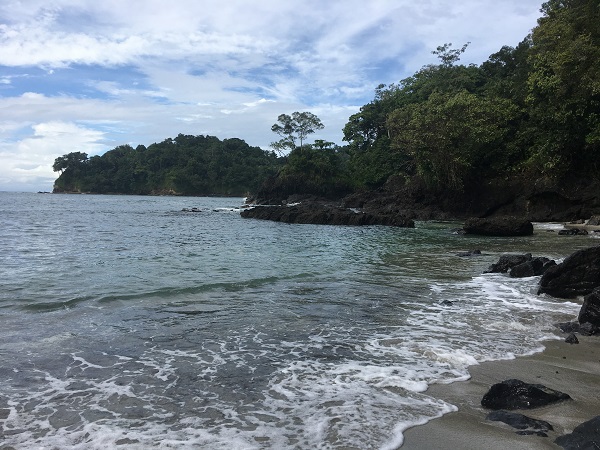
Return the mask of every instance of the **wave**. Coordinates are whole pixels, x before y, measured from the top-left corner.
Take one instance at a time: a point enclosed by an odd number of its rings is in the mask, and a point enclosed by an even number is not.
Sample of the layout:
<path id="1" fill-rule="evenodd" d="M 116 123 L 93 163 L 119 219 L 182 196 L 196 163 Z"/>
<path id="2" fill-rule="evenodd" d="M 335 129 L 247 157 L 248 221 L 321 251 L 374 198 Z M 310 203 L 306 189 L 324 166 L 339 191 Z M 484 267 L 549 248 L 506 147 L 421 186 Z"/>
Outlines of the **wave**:
<path id="1" fill-rule="evenodd" d="M 138 300 L 161 298 L 166 301 L 218 291 L 223 292 L 240 292 L 286 281 L 310 278 L 315 275 L 308 273 L 301 273 L 295 275 L 283 277 L 268 277 L 239 281 L 208 283 L 196 286 L 178 287 L 164 287 L 152 290 L 130 293 L 115 294 L 96 296 L 88 295 L 76 297 L 70 299 L 50 301 L 42 301 L 20 305 L 20 310 L 31 312 L 50 312 L 78 307 L 82 304 L 95 303 L 99 305 L 121 302 L 128 302 Z M 196 314 L 206 313 L 207 311 L 192 312 L 188 314 Z M 177 311 L 185 314 L 186 312 Z"/>

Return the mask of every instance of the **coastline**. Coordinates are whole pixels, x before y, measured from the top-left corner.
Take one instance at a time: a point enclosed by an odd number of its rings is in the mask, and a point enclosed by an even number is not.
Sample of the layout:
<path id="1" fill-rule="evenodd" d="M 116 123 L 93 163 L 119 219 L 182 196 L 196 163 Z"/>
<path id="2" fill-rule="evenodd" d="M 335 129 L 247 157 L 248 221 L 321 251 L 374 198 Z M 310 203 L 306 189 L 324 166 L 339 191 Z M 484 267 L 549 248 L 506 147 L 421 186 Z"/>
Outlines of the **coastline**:
<path id="1" fill-rule="evenodd" d="M 600 414 L 600 397 L 596 394 L 600 383 L 600 339 L 596 336 L 578 336 L 579 344 L 570 345 L 562 340 L 544 341 L 545 351 L 529 356 L 524 356 L 511 360 L 491 361 L 470 367 L 471 380 L 444 385 L 431 385 L 427 392 L 432 395 L 458 407 L 458 411 L 433 420 L 424 425 L 405 430 L 402 450 L 449 449 L 473 450 L 536 449 L 561 448 L 553 442 L 559 436 L 569 433 L 578 425 Z M 489 410 L 483 408 L 480 403 L 482 397 L 493 384 L 512 378 L 517 378 L 529 383 L 537 383 L 570 394 L 572 400 L 536 409 L 514 411 L 535 419 L 545 420 L 554 426 L 554 431 L 548 432 L 548 438 L 532 435 L 517 435 L 514 429 L 505 424 L 486 420 Z"/>

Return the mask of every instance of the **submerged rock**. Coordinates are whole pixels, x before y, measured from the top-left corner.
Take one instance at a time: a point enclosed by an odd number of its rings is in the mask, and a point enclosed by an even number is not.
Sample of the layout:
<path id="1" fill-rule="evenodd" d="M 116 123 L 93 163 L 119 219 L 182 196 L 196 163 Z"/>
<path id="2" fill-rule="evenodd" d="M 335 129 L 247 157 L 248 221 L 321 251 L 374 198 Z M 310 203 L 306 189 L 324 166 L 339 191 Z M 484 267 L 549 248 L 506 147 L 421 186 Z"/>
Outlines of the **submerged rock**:
<path id="1" fill-rule="evenodd" d="M 598 326 L 589 322 L 585 322 L 581 323 L 577 322 L 566 322 L 556 324 L 557 327 L 561 329 L 564 333 L 574 334 L 575 333 L 585 336 L 600 335 L 600 326 Z"/>
<path id="2" fill-rule="evenodd" d="M 566 236 L 589 235 L 587 231 L 583 229 L 573 228 L 569 228 L 571 229 L 564 229 L 559 231 L 557 235 Z"/>
<path id="3" fill-rule="evenodd" d="M 572 433 L 558 437 L 554 442 L 566 450 L 595 450 L 600 448 L 600 416 L 597 416 L 592 419 L 577 426 Z"/>
<path id="4" fill-rule="evenodd" d="M 457 253 L 457 255 L 455 256 L 464 257 L 479 256 L 482 254 L 480 250 L 478 249 L 474 249 L 476 250 L 472 250 L 464 252 Z"/>
<path id="5" fill-rule="evenodd" d="M 481 405 L 486 408 L 496 410 L 505 409 L 509 410 L 520 409 L 531 409 L 570 399 L 569 395 L 546 387 L 540 384 L 529 384 L 517 379 L 509 379 L 497 384 L 493 385 L 481 400 Z"/>
<path id="6" fill-rule="evenodd" d="M 467 220 L 464 225 L 464 229 L 467 234 L 472 234 L 490 236 L 527 236 L 533 234 L 533 225 L 530 221 L 510 216 L 500 216 L 502 217 L 479 218 L 472 218 Z"/>
<path id="7" fill-rule="evenodd" d="M 547 431 L 553 431 L 553 426 L 549 423 L 545 421 L 531 418 L 522 414 L 499 410 L 501 411 L 493 411 L 487 415 L 486 420 L 493 421 L 500 421 L 518 430 L 517 434 L 528 435 L 534 434 L 540 436 L 547 437 Z"/>
<path id="8" fill-rule="evenodd" d="M 563 322 L 561 323 L 557 323 L 556 325 L 562 332 L 567 333 L 572 333 L 579 332 L 580 324 L 577 322 Z"/>
<path id="9" fill-rule="evenodd" d="M 567 298 L 572 298 L 577 296 L 590 294 L 595 288 L 600 287 L 600 245 L 577 251 L 565 259 L 562 263 L 548 269 L 541 278 L 538 294 L 545 293 L 554 297 Z"/>

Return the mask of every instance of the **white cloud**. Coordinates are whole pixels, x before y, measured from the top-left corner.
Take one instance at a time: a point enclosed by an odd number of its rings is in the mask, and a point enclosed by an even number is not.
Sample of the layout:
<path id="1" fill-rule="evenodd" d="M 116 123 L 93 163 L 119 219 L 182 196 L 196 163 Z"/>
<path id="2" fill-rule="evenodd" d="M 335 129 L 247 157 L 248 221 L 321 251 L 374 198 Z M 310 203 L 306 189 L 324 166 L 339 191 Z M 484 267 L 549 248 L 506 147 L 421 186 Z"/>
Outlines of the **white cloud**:
<path id="1" fill-rule="evenodd" d="M 52 170 L 52 165 L 56 156 L 56 149 L 61 148 L 70 148 L 91 154 L 96 153 L 103 148 L 98 142 L 104 137 L 102 132 L 77 125 L 73 123 L 55 121 L 35 124 L 31 126 L 33 134 L 17 142 L 10 143 L 0 142 L 0 191 L 12 185 L 39 183 L 46 185 L 55 179 L 56 175 Z"/>

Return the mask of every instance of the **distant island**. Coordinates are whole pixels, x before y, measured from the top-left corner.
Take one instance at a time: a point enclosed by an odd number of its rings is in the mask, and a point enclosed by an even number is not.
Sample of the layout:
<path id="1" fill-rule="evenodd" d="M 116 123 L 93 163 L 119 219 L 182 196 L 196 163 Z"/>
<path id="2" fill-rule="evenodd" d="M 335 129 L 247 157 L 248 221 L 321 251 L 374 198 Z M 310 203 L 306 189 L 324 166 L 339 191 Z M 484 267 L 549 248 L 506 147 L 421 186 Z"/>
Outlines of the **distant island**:
<path id="1" fill-rule="evenodd" d="M 72 153 L 56 159 L 54 169 L 61 172 L 53 191 L 133 194 L 244 195 L 250 193 L 254 204 L 283 204 L 301 200 L 334 201 L 345 207 L 400 211 L 411 217 L 424 219 L 513 214 L 535 220 L 574 220 L 600 213 L 600 11 L 595 0 L 584 0 L 576 2 L 544 2 L 536 28 L 515 47 L 504 46 L 481 65 L 457 64 L 469 44 L 456 48 L 446 43 L 433 51 L 440 63 L 426 66 L 397 84 L 377 86 L 374 99 L 349 118 L 343 130 L 345 146 L 323 141 L 306 142 L 307 135 L 323 127 L 319 119 L 307 111 L 281 115 L 271 129 L 283 139 L 271 145 L 277 153 L 250 146 L 240 139 L 222 140 L 209 136 L 179 136 L 145 147 L 120 146 L 101 156 L 88 157 L 82 153 Z"/>

